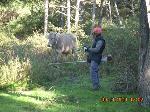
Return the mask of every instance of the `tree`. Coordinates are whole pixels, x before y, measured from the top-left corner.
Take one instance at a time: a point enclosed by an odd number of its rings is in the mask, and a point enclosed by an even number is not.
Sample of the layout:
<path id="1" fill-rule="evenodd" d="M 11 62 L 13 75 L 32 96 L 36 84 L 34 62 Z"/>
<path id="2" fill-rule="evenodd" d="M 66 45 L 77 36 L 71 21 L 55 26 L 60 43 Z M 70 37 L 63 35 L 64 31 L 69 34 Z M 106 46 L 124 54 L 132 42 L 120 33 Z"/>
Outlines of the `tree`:
<path id="1" fill-rule="evenodd" d="M 67 0 L 67 31 L 70 32 L 71 26 L 70 20 L 71 16 L 70 11 L 70 0 Z"/>
<path id="2" fill-rule="evenodd" d="M 102 15 L 103 9 L 103 4 L 104 0 L 101 0 L 101 3 L 99 9 L 99 20 L 98 25 L 100 25 L 101 27 L 102 21 L 102 17 L 103 19 Z"/>
<path id="3" fill-rule="evenodd" d="M 107 23 L 108 22 L 112 23 L 112 14 L 111 1 L 109 0 L 105 0 L 105 8 L 104 6 L 105 10 L 105 15 L 107 19 Z"/>
<path id="4" fill-rule="evenodd" d="M 150 51 L 149 34 L 149 27 L 147 15 L 147 9 L 149 0 L 141 0 L 140 7 L 140 42 L 139 55 L 140 53 L 139 60 L 139 85 L 138 87 L 139 91 L 139 95 L 144 99 L 143 102 L 140 103 L 140 105 L 146 107 L 146 106 L 150 106 Z M 147 4 L 146 6 L 146 1 L 148 1 Z"/>
<path id="5" fill-rule="evenodd" d="M 148 18 L 148 22 L 150 25 L 150 0 L 146 0 L 147 12 Z"/>
<path id="6" fill-rule="evenodd" d="M 92 13 L 92 25 L 93 23 L 92 27 L 93 27 L 95 23 L 95 19 L 96 13 L 95 15 L 96 11 L 96 0 L 93 0 L 93 4 Z"/>
<path id="7" fill-rule="evenodd" d="M 119 12 L 118 7 L 116 1 L 117 0 L 114 0 L 114 5 L 116 6 L 114 6 L 116 11 L 117 17 L 119 21 L 119 24 L 122 25 L 122 23 Z"/>
<path id="8" fill-rule="evenodd" d="M 60 19 L 60 25 L 63 29 L 64 25 L 64 7 L 60 7 L 60 12 L 63 12 L 59 14 L 61 14 Z M 63 3 L 63 0 L 60 0 L 61 3 Z"/>
<path id="9" fill-rule="evenodd" d="M 79 16 L 80 3 L 81 0 L 77 0 L 76 6 L 76 10 L 75 21 L 75 28 L 77 29 L 78 26 Z"/>
<path id="10" fill-rule="evenodd" d="M 48 8 L 49 0 L 45 0 L 45 14 L 44 27 L 44 36 L 46 36 L 48 24 Z"/>
<path id="11" fill-rule="evenodd" d="M 131 0 L 131 10 L 133 16 L 134 14 L 134 0 Z"/>
<path id="12" fill-rule="evenodd" d="M 112 23 L 112 15 L 111 2 L 109 0 L 108 2 L 109 14 L 110 23 Z"/>
<path id="13" fill-rule="evenodd" d="M 95 24 L 96 12 L 96 0 L 93 0 L 92 15 L 92 23 L 91 34 L 89 35 L 92 35 L 92 29 L 94 28 Z"/>

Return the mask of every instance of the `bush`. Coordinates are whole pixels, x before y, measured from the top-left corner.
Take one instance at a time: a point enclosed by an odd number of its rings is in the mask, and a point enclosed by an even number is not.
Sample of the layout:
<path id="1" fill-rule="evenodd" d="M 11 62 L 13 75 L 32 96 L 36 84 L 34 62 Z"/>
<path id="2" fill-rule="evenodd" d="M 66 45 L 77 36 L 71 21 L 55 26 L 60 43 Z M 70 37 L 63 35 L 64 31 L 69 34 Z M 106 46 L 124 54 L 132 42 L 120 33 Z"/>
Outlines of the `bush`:
<path id="1" fill-rule="evenodd" d="M 29 79 L 28 75 L 29 77 L 31 67 L 30 62 L 31 61 L 27 60 L 20 62 L 18 56 L 16 59 L 12 59 L 8 61 L 9 62 L 1 66 L 0 71 L 0 87 L 5 88 L 5 87 L 9 87 L 11 89 L 16 89 L 15 85 L 17 84 L 18 85 L 22 85 L 20 86 L 24 85 L 24 88 L 22 86 L 22 89 L 24 89 L 26 88 L 27 83 Z"/>
<path id="2" fill-rule="evenodd" d="M 39 58 L 39 54 L 43 52 L 47 45 L 47 42 L 45 42 L 46 38 L 44 40 L 41 35 L 37 35 L 37 34 L 32 37 L 30 37 L 26 40 L 24 41 L 20 41 L 18 40 L 14 37 L 9 37 L 6 35 L 2 33 L 0 33 L 0 72 L 0 76 L 1 78 L 0 83 L 0 87 L 3 88 L 10 88 L 15 89 L 17 85 L 23 86 L 21 85 L 27 86 L 30 81 L 30 77 L 32 73 L 31 70 L 34 57 L 35 58 L 37 63 L 41 58 L 40 56 Z M 15 88 L 12 88 L 13 87 Z"/>
<path id="3" fill-rule="evenodd" d="M 128 77 L 126 75 L 131 74 L 133 75 L 128 75 L 132 77 L 132 84 L 138 86 L 136 85 L 138 78 L 137 80 L 138 74 L 137 76 L 138 72 L 138 47 L 139 43 L 138 38 L 138 27 L 139 25 L 136 18 L 131 18 L 124 22 L 124 26 L 120 26 L 120 27 L 113 25 L 115 26 L 108 26 L 104 27 L 104 34 L 106 41 L 106 48 L 105 53 L 108 54 L 112 54 L 113 58 L 113 62 L 109 67 L 110 71 L 113 71 L 109 73 L 111 73 L 116 74 L 116 78 L 121 76 Z M 119 79 L 116 79 L 116 83 L 118 80 Z M 130 80 L 131 82 L 131 78 L 129 78 Z M 132 73 L 129 72 L 132 71 Z M 125 75 L 123 74 L 127 74 Z"/>

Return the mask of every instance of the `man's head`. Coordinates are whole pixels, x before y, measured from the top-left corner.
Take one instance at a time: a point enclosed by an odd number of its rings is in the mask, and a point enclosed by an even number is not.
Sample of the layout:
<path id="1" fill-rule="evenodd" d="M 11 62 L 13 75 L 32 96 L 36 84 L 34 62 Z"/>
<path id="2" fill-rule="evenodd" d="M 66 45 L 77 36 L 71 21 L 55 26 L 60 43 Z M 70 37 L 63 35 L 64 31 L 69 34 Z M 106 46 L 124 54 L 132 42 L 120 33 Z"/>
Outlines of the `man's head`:
<path id="1" fill-rule="evenodd" d="M 102 32 L 102 28 L 99 26 L 95 26 L 92 31 L 93 35 L 96 36 L 101 34 Z"/>

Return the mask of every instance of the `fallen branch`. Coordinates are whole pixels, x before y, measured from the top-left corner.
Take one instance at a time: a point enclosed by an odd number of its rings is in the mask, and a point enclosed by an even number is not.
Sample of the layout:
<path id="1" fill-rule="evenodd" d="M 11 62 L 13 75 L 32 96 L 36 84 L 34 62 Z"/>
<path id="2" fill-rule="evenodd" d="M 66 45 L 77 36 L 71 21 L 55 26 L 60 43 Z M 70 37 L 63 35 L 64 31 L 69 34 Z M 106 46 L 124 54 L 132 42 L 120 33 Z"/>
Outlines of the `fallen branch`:
<path id="1" fill-rule="evenodd" d="M 82 63 L 86 63 L 88 62 L 84 60 L 80 60 L 78 61 L 68 62 L 64 62 L 58 63 L 60 62 L 54 63 L 49 63 L 49 65 L 53 65 L 66 64 L 71 64 Z M 108 57 L 102 57 L 101 62 L 111 62 L 112 60 L 112 56 L 110 61 L 108 58 Z M 109 55 L 109 57 L 110 57 L 110 56 Z"/>
<path id="2" fill-rule="evenodd" d="M 49 63 L 49 65 L 53 65 L 66 64 L 70 64 L 83 63 L 87 63 L 87 61 L 75 61 L 73 62 L 63 62 L 59 63 L 61 62 L 53 63 Z"/>

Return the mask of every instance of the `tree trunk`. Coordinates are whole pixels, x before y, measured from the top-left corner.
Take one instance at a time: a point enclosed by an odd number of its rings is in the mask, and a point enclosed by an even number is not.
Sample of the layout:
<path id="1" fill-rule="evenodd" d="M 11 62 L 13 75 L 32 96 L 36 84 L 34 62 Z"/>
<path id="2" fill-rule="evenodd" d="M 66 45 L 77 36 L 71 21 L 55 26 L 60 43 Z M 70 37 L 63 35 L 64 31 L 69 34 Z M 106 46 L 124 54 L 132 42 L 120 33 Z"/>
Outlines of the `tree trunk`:
<path id="1" fill-rule="evenodd" d="M 109 10 L 109 15 L 110 23 L 112 23 L 112 13 L 111 6 L 111 2 L 109 0 L 108 4 Z"/>
<path id="2" fill-rule="evenodd" d="M 145 0 L 141 0 L 140 7 L 140 42 L 139 55 L 140 53 L 139 60 L 139 87 L 138 85 L 139 92 L 139 96 L 143 98 L 144 99 L 143 102 L 139 103 L 141 106 L 147 107 L 145 106 L 150 106 L 150 51 L 149 34 L 149 27 L 147 15 L 147 11 L 146 4 Z"/>
<path id="3" fill-rule="evenodd" d="M 76 9 L 75 22 L 75 29 L 77 29 L 78 28 L 79 16 L 80 5 L 80 1 L 82 0 L 77 0 Z"/>
<path id="4" fill-rule="evenodd" d="M 104 0 L 101 0 L 101 2 L 99 10 L 99 20 L 98 25 L 101 26 L 102 26 L 102 17 L 103 19 L 102 15 L 103 9 L 103 4 Z"/>
<path id="5" fill-rule="evenodd" d="M 95 22 L 95 17 L 96 13 L 95 15 L 96 11 L 96 0 L 93 0 L 93 4 L 92 13 L 92 26 L 94 26 Z"/>
<path id="6" fill-rule="evenodd" d="M 46 36 L 48 24 L 48 10 L 49 0 L 45 0 L 45 14 L 44 27 L 44 36 Z"/>
<path id="7" fill-rule="evenodd" d="M 118 7 L 116 1 L 116 0 L 114 2 L 114 3 L 117 16 L 118 20 L 119 20 L 119 24 L 122 25 L 122 22 L 119 14 Z"/>
<path id="8" fill-rule="evenodd" d="M 90 35 L 92 36 L 92 29 L 93 29 L 95 25 L 95 21 L 96 11 L 96 0 L 93 0 L 92 15 L 92 24 L 91 31 Z"/>
<path id="9" fill-rule="evenodd" d="M 150 24 L 150 0 L 146 0 L 147 11 L 148 19 L 148 23 Z M 150 25 L 148 26 L 150 27 Z"/>
<path id="10" fill-rule="evenodd" d="M 84 8 L 84 2 L 83 4 L 84 0 L 82 0 L 80 3 L 80 9 L 79 14 L 80 12 L 79 20 L 82 21 L 83 21 L 83 17 L 85 9 Z"/>
<path id="11" fill-rule="evenodd" d="M 71 26 L 70 20 L 71 16 L 70 11 L 70 0 L 67 0 L 67 31 L 70 32 Z"/>
<path id="12" fill-rule="evenodd" d="M 63 15 L 64 11 L 64 7 L 60 7 L 60 12 L 63 12 L 59 14 L 61 14 L 60 21 L 60 25 L 63 29 L 64 25 L 64 13 Z M 63 2 L 63 0 L 60 1 Z"/>
<path id="13" fill-rule="evenodd" d="M 134 0 L 131 0 L 131 7 L 132 9 L 131 10 L 133 16 L 134 14 Z"/>

